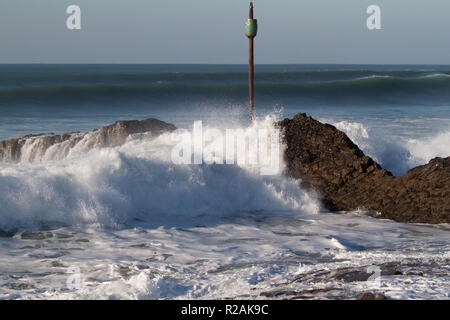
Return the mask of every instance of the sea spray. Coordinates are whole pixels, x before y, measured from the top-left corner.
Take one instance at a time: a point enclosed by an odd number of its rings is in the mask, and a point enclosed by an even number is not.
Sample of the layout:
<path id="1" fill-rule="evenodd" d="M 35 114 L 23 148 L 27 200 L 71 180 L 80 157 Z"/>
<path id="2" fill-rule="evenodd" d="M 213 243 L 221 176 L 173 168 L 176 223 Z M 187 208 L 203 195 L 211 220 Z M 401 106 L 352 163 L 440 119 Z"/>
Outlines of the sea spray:
<path id="1" fill-rule="evenodd" d="M 283 177 L 282 173 L 272 176 L 261 176 L 256 168 L 247 164 L 233 165 L 206 164 L 194 165 L 174 165 L 171 159 L 171 153 L 175 143 L 171 134 L 167 133 L 155 138 L 143 136 L 137 137 L 118 147 L 85 149 L 77 147 L 83 140 L 67 153 L 67 145 L 59 146 L 65 152 L 56 152 L 57 146 L 47 152 L 40 161 L 17 163 L 3 163 L 0 167 L 0 228 L 27 227 L 49 225 L 73 225 L 86 224 L 99 226 L 116 227 L 132 224 L 137 219 L 152 222 L 155 217 L 169 219 L 173 216 L 195 217 L 202 216 L 222 217 L 248 212 L 271 211 L 291 211 L 307 214 L 317 213 L 320 209 L 318 201 L 308 193 L 300 188 L 298 182 Z M 266 128 L 273 126 L 274 119 L 269 117 L 261 121 L 257 121 L 254 125 Z M 282 165 L 282 154 L 280 154 L 280 165 Z"/>
<path id="2" fill-rule="evenodd" d="M 432 158 L 439 157 L 446 157 L 450 155 L 450 130 L 443 131 L 433 136 L 419 139 L 401 139 L 388 136 L 382 131 L 371 128 L 359 122 L 343 121 L 331 122 L 338 129 L 345 132 L 354 143 L 363 150 L 365 154 L 371 157 L 377 162 L 397 176 L 401 176 L 414 167 L 428 163 Z"/>

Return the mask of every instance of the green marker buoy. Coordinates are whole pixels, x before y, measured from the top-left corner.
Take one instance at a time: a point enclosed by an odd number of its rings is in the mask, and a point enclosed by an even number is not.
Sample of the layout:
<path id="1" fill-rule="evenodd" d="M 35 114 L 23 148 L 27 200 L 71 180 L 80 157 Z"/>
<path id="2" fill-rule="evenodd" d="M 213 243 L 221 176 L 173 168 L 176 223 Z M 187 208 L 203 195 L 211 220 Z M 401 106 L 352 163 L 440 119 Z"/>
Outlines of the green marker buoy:
<path id="1" fill-rule="evenodd" d="M 253 119 L 254 99 L 254 38 L 256 37 L 258 28 L 258 24 L 256 19 L 254 19 L 253 12 L 253 3 L 251 0 L 250 4 L 249 19 L 247 19 L 245 29 L 246 35 L 249 40 L 249 113 L 250 121 L 254 120 Z"/>

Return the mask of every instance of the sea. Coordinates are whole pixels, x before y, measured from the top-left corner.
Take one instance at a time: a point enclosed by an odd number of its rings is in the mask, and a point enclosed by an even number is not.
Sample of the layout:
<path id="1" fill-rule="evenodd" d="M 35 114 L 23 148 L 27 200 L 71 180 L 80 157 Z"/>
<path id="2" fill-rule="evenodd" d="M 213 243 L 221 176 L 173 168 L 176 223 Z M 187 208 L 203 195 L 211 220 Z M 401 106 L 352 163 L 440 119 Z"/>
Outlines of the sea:
<path id="1" fill-rule="evenodd" d="M 389 299 L 450 299 L 450 225 L 405 224 L 376 218 L 363 209 L 352 212 L 329 212 L 322 206 L 316 191 L 301 189 L 299 182 L 283 175 L 285 165 L 281 156 L 281 170 L 277 175 L 262 176 L 253 164 L 174 164 L 171 157 L 177 131 L 156 137 L 137 136 L 118 147 L 85 149 L 79 148 L 61 153 L 57 147 L 41 157 L 23 157 L 18 163 L 0 161 L 0 299 L 352 299 L 364 292 L 382 293 Z M 171 123 L 182 129 L 191 130 L 195 121 L 202 121 L 204 127 L 221 131 L 231 128 L 250 129 L 273 129 L 275 122 L 302 112 L 344 131 L 365 153 L 397 176 L 436 157 L 450 157 L 450 66 L 426 65 L 255 65 L 255 121 L 250 125 L 248 117 L 248 70 L 246 65 L 68 65 L 23 64 L 19 65 L 0 65 L 0 141 L 35 134 L 91 131 L 119 120 L 140 120 L 152 117 Z M 370 278 L 352 277 L 356 273 Z"/>

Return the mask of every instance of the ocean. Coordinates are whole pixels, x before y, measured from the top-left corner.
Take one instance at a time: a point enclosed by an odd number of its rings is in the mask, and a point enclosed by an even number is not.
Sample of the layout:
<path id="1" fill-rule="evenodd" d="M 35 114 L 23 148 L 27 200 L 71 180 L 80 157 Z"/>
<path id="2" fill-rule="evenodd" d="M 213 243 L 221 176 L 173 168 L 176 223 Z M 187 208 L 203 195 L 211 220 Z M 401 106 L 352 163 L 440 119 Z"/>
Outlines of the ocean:
<path id="1" fill-rule="evenodd" d="M 50 152 L 38 159 L 24 158 L 18 163 L 0 162 L 0 299 L 164 299 L 287 298 L 290 291 L 314 299 L 354 298 L 360 292 L 380 292 L 392 299 L 416 298 L 448 300 L 450 281 L 450 228 L 447 224 L 435 225 L 407 224 L 373 218 L 362 210 L 345 213 L 329 212 L 323 208 L 315 193 L 301 188 L 297 182 L 282 175 L 262 176 L 252 167 L 244 165 L 173 165 L 170 154 L 176 143 L 170 133 L 153 139 L 137 137 L 118 147 L 87 150 L 80 148 L 68 153 Z M 156 118 L 189 130 L 195 121 L 203 121 L 204 126 L 221 130 L 228 128 L 249 129 L 248 108 L 247 65 L 0 65 L 0 141 L 32 134 L 88 131 L 122 120 Z M 276 121 L 304 112 L 343 131 L 367 154 L 395 175 L 401 175 L 413 167 L 427 163 L 431 158 L 450 156 L 450 66 L 366 65 L 255 65 L 255 127 L 271 129 Z M 337 275 L 350 270 L 376 270 L 372 267 L 382 270 L 375 287 L 368 281 L 344 281 Z M 396 266 L 398 273 L 388 273 L 385 266 Z"/>

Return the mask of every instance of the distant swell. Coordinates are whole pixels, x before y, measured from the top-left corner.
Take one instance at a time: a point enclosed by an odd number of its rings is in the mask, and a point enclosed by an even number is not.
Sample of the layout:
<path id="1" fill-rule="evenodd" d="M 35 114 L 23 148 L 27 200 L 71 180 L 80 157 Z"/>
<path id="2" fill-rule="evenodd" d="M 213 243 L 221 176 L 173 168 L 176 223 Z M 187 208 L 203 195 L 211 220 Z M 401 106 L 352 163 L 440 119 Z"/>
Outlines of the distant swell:
<path id="1" fill-rule="evenodd" d="M 37 83 L 30 81 L 26 86 L 16 87 L 0 87 L 0 110 L 15 105 L 42 105 L 47 106 L 64 105 L 89 106 L 94 104 L 98 107 L 116 105 L 130 104 L 173 105 L 174 103 L 227 101 L 231 103 L 245 103 L 248 94 L 248 90 L 245 73 L 217 74 L 176 74 L 121 76 L 116 78 L 104 76 L 97 79 L 93 76 L 77 80 L 65 78 L 59 83 L 54 79 L 44 79 Z M 412 76 L 395 77 L 389 74 L 354 72 L 350 75 L 343 71 L 338 76 L 337 72 L 325 74 L 316 71 L 316 74 L 294 73 L 264 73 L 256 75 L 256 95 L 260 104 L 286 103 L 331 105 L 335 104 L 358 105 L 375 105 L 384 104 L 407 105 L 437 105 L 450 103 L 450 76 L 445 73 L 417 73 Z"/>

